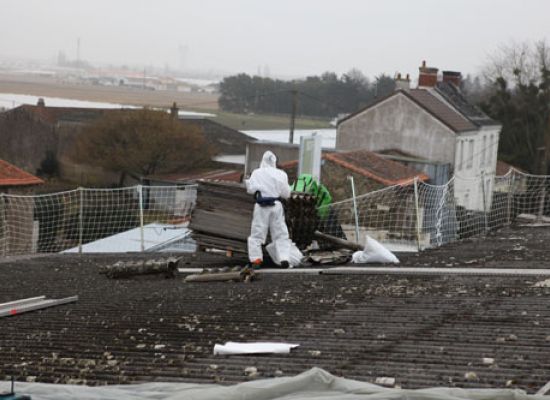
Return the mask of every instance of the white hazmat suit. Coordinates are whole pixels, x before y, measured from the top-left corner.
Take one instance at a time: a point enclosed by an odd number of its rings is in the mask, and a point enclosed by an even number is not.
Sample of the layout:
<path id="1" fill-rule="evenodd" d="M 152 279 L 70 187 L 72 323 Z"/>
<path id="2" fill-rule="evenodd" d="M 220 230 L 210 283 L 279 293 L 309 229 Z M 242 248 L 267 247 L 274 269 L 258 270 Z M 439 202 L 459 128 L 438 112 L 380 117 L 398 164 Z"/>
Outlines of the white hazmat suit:
<path id="1" fill-rule="evenodd" d="M 267 205 L 263 206 L 257 203 L 254 207 L 253 216 L 251 227 L 251 233 L 248 239 L 248 250 L 249 260 L 252 262 L 263 259 L 262 245 L 266 241 L 268 229 L 279 261 L 288 261 L 291 245 L 285 219 L 283 207 L 280 201 L 274 201 L 272 205 Z M 262 198 L 279 198 L 286 199 L 290 197 L 290 189 L 287 174 L 283 171 L 276 168 L 276 156 L 270 151 L 266 151 L 263 156 L 260 167 L 252 172 L 250 179 L 245 181 L 248 193 L 253 194 L 259 191 Z"/>

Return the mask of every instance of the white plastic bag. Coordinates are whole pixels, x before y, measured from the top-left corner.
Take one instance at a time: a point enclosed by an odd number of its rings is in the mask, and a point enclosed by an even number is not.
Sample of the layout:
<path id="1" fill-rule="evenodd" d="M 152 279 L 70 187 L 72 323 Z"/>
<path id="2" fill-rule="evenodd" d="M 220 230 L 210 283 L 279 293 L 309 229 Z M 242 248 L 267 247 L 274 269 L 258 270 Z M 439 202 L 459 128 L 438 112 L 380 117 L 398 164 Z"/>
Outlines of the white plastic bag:
<path id="1" fill-rule="evenodd" d="M 395 255 L 376 240 L 368 236 L 367 235 L 366 244 L 364 250 L 355 252 L 352 257 L 352 262 L 361 264 L 368 263 L 390 263 L 397 264 L 400 262 Z"/>
<path id="2" fill-rule="evenodd" d="M 291 349 L 298 347 L 300 344 L 295 344 L 271 342 L 253 342 L 249 343 L 235 342 L 227 342 L 223 345 L 215 344 L 213 352 L 214 355 L 244 354 L 264 354 L 273 353 L 286 354 L 290 353 Z"/>
<path id="3" fill-rule="evenodd" d="M 294 243 L 292 241 L 290 248 L 289 255 L 289 259 L 288 261 L 290 266 L 293 267 L 300 265 L 303 255 Z M 275 264 L 280 265 L 280 261 L 276 251 L 275 250 L 275 243 L 271 241 L 265 248 L 271 258 Z"/>

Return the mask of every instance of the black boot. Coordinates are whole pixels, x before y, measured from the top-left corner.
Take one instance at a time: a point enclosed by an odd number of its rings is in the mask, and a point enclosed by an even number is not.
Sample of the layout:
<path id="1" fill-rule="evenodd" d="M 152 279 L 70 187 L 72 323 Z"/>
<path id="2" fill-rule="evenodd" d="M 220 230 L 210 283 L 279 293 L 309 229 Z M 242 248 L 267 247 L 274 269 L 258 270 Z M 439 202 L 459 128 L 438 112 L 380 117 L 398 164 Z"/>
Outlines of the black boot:
<path id="1" fill-rule="evenodd" d="M 284 269 L 288 269 L 290 266 L 288 261 L 284 260 L 285 261 L 281 261 L 280 266 Z"/>

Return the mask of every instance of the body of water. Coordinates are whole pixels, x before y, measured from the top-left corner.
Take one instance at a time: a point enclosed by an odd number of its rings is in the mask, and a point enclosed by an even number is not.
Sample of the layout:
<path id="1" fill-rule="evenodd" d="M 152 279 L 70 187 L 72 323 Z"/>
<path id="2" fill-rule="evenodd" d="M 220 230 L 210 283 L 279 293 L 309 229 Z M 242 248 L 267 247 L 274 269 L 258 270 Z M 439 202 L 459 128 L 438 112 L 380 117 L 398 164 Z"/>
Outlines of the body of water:
<path id="1" fill-rule="evenodd" d="M 327 148 L 334 149 L 336 142 L 336 129 L 299 129 L 294 131 L 294 143 L 299 145 L 301 136 L 309 136 L 315 133 L 322 136 L 322 147 Z M 259 140 L 261 140 L 288 143 L 289 135 L 289 129 L 283 129 L 281 130 L 251 130 L 241 131 L 244 133 Z"/>

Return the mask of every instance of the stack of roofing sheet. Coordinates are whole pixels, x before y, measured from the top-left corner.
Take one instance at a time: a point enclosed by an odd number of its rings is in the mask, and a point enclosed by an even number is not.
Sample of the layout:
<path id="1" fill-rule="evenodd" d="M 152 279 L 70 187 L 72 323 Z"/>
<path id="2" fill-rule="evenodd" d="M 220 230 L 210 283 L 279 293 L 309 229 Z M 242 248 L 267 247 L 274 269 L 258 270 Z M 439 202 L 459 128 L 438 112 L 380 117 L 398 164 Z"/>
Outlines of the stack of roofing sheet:
<path id="1" fill-rule="evenodd" d="M 250 233 L 254 201 L 253 196 L 247 193 L 244 185 L 227 182 L 200 181 L 197 190 L 197 199 L 196 204 L 189 227 L 192 231 L 192 235 L 198 245 L 207 248 L 214 248 L 247 254 L 247 239 Z M 300 248 L 304 248 L 311 243 L 318 221 L 315 197 L 307 194 L 293 192 L 290 199 L 283 202 L 290 237 Z"/>
<path id="2" fill-rule="evenodd" d="M 250 231 L 254 201 L 253 197 L 246 193 L 245 185 L 226 182 L 217 182 L 199 181 L 197 191 L 197 200 L 189 228 L 193 231 L 193 237 L 200 246 L 215 248 L 241 253 L 247 253 L 247 241 Z"/>

